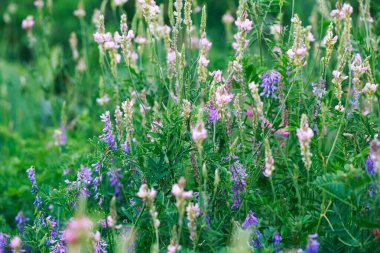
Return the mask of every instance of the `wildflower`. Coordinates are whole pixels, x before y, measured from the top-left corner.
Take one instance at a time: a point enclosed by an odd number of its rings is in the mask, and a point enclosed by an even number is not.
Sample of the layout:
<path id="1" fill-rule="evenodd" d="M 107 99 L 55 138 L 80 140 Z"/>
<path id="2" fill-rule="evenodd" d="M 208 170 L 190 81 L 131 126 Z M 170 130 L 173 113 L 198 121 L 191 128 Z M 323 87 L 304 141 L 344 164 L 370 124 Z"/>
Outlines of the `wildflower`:
<path id="1" fill-rule="evenodd" d="M 344 112 L 345 110 L 344 106 L 341 104 L 339 104 L 335 106 L 334 109 L 341 112 Z"/>
<path id="2" fill-rule="evenodd" d="M 343 93 L 342 86 L 341 87 L 342 82 L 348 78 L 348 77 L 344 75 L 341 71 L 335 70 L 334 69 L 333 74 L 332 72 L 333 76 L 332 82 L 335 86 L 335 94 L 339 102 L 341 101 L 341 97 Z"/>
<path id="3" fill-rule="evenodd" d="M 114 5 L 117 6 L 121 6 L 128 2 L 128 0 L 114 0 Z"/>
<path id="4" fill-rule="evenodd" d="M 235 21 L 235 25 L 239 28 L 245 31 L 250 31 L 252 28 L 253 22 L 251 21 L 247 18 L 243 19 L 245 18 L 240 18 Z"/>
<path id="5" fill-rule="evenodd" d="M 181 115 L 186 119 L 190 116 L 191 110 L 191 102 L 185 99 L 182 102 L 182 113 Z"/>
<path id="6" fill-rule="evenodd" d="M 380 170 L 380 142 L 377 138 L 377 134 L 374 139 L 372 141 L 370 145 L 370 156 L 373 162 L 373 166 L 375 171 L 379 172 Z"/>
<path id="7" fill-rule="evenodd" d="M 321 43 L 321 44 L 325 46 L 326 48 L 325 64 L 328 65 L 329 62 L 331 57 L 333 48 L 336 42 L 337 42 L 338 36 L 334 36 L 333 31 L 333 25 L 331 22 L 330 24 L 325 37 L 323 39 Z"/>
<path id="8" fill-rule="evenodd" d="M 268 139 L 265 139 L 265 169 L 263 173 L 265 176 L 270 177 L 272 173 L 275 169 L 274 165 L 274 161 L 271 150 L 270 148 Z"/>
<path id="9" fill-rule="evenodd" d="M 254 234 L 254 238 L 252 238 L 250 242 L 251 242 L 251 245 L 255 248 L 261 248 L 263 247 L 261 242 L 263 237 L 261 232 L 258 230 L 256 230 Z"/>
<path id="10" fill-rule="evenodd" d="M 228 91 L 229 90 L 227 86 L 225 85 L 221 85 L 223 86 L 218 86 L 216 91 L 215 94 L 215 102 L 217 107 L 220 108 L 224 108 L 227 104 L 231 102 L 234 97 L 234 94 L 229 94 Z"/>
<path id="11" fill-rule="evenodd" d="M 375 174 L 375 171 L 374 162 L 372 158 L 372 154 L 370 152 L 370 156 L 369 154 L 365 162 L 365 164 L 366 170 L 368 174 Z"/>
<path id="12" fill-rule="evenodd" d="M 241 197 L 240 195 L 242 191 L 243 193 L 247 185 L 245 179 L 247 176 L 246 169 L 237 161 L 231 166 L 230 167 L 230 171 L 232 174 L 231 179 L 234 184 L 232 190 L 234 194 L 233 194 L 232 198 L 233 204 L 231 208 L 233 209 L 239 207 L 242 201 L 241 202 Z"/>
<path id="13" fill-rule="evenodd" d="M 264 75 L 260 76 L 261 80 L 262 80 L 262 84 L 260 87 L 264 88 L 263 89 L 262 93 L 260 93 L 260 96 L 266 95 L 266 97 L 268 97 L 272 95 L 273 98 L 277 98 L 277 96 L 275 94 L 276 90 L 278 90 L 278 87 L 275 86 L 275 84 L 280 84 L 281 78 L 281 74 L 278 72 L 274 70 L 273 70 L 265 73 Z"/>
<path id="14" fill-rule="evenodd" d="M 94 244 L 93 242 L 94 253 L 104 253 L 108 251 L 106 249 L 107 245 L 105 241 L 100 239 L 100 233 L 101 232 L 97 231 L 96 232 L 94 235 Z"/>
<path id="15" fill-rule="evenodd" d="M 263 115 L 263 102 L 262 102 L 258 92 L 258 85 L 255 83 L 253 82 L 249 84 L 249 88 L 250 90 L 255 103 L 255 108 L 258 114 L 261 116 Z"/>
<path id="16" fill-rule="evenodd" d="M 152 218 L 156 234 L 156 247 L 158 248 L 159 239 L 158 238 L 158 230 L 160 223 L 159 219 L 158 218 L 158 214 L 156 210 L 156 208 L 154 204 L 154 199 L 156 198 L 157 192 L 154 188 L 149 189 L 147 185 L 146 184 L 142 184 L 137 194 L 136 195 L 140 198 L 144 200 L 149 208 L 149 212 Z"/>
<path id="17" fill-rule="evenodd" d="M 109 148 L 114 149 L 118 148 L 117 147 L 117 143 L 116 145 L 115 139 L 112 128 L 112 124 L 110 118 L 110 112 L 108 111 L 101 115 L 101 119 L 105 126 L 103 130 L 103 134 L 99 136 L 99 138 L 105 141 L 109 146 Z"/>
<path id="18" fill-rule="evenodd" d="M 368 95 L 369 97 L 373 96 L 376 92 L 379 86 L 379 84 L 375 84 L 371 83 L 368 82 L 362 90 L 363 93 Z"/>
<path id="19" fill-rule="evenodd" d="M 74 245 L 85 241 L 91 237 L 91 231 L 93 227 L 93 224 L 91 220 L 85 216 L 81 216 L 70 220 L 67 225 L 65 231 L 64 229 L 64 234 L 65 242 L 69 245 Z"/>
<path id="20" fill-rule="evenodd" d="M 306 169 L 310 169 L 311 163 L 311 158 L 310 160 L 311 155 L 310 150 L 310 143 L 311 139 L 314 135 L 314 133 L 311 128 L 309 128 L 307 115 L 303 114 L 302 113 L 301 122 L 301 127 L 297 129 L 297 137 L 298 137 L 301 149 L 302 159 L 305 165 Z"/>
<path id="21" fill-rule="evenodd" d="M 282 238 L 279 232 L 277 231 L 276 231 L 273 236 L 273 244 L 275 247 L 275 252 L 279 252 L 282 250 L 278 247 L 279 245 L 282 240 Z"/>
<path id="22" fill-rule="evenodd" d="M 208 109 L 209 113 L 209 115 L 208 122 L 213 123 L 218 119 L 220 118 L 219 110 L 212 104 L 211 104 Z"/>
<path id="23" fill-rule="evenodd" d="M 121 173 L 120 175 L 121 168 L 117 168 L 113 170 L 107 172 L 107 174 L 110 178 L 110 186 L 113 187 L 114 187 L 114 194 L 115 196 L 119 196 L 122 186 L 121 182 L 120 184 L 120 180 L 122 177 Z"/>
<path id="24" fill-rule="evenodd" d="M 158 20 L 158 16 L 160 12 L 160 8 L 159 7 L 154 0 L 137 0 L 136 4 L 142 11 L 144 17 L 148 25 L 149 31 L 154 35 L 159 35 L 157 34 Z"/>
<path id="25" fill-rule="evenodd" d="M 19 253 L 21 249 L 21 238 L 18 236 L 16 236 L 12 238 L 9 245 L 12 249 L 14 252 Z"/>
<path id="26" fill-rule="evenodd" d="M 32 186 L 31 192 L 33 193 L 38 191 L 37 183 L 36 180 L 35 175 L 35 171 L 34 167 L 30 167 L 27 171 L 28 177 L 31 182 Z"/>
<path id="27" fill-rule="evenodd" d="M 133 111 L 134 101 L 133 99 L 129 100 L 128 99 L 122 103 L 122 107 L 124 114 L 124 118 L 126 134 L 126 144 L 130 146 L 133 135 L 134 130 L 132 121 L 134 109 Z"/>
<path id="28" fill-rule="evenodd" d="M 40 9 L 44 6 L 44 1 L 42 0 L 35 0 L 34 3 L 35 6 Z"/>
<path id="29" fill-rule="evenodd" d="M 22 29 L 29 30 L 33 27 L 35 23 L 34 18 L 34 17 L 30 15 L 26 17 L 22 22 Z"/>
<path id="30" fill-rule="evenodd" d="M 7 240 L 9 239 L 9 235 L 8 235 L 4 233 L 0 232 L 0 253 L 4 253 L 7 245 Z"/>
<path id="31" fill-rule="evenodd" d="M 22 211 L 20 211 L 15 218 L 17 225 L 17 227 L 21 233 L 22 231 L 23 233 L 24 229 L 26 223 L 29 219 L 30 218 L 26 217 Z"/>
<path id="32" fill-rule="evenodd" d="M 186 208 L 188 222 L 188 226 L 190 233 L 190 238 L 194 243 L 195 241 L 197 236 L 196 229 L 196 220 L 197 218 L 200 214 L 200 209 L 198 203 L 194 204 L 195 203 L 190 202 L 188 206 Z"/>
<path id="33" fill-rule="evenodd" d="M 308 236 L 308 243 L 306 247 L 306 252 L 311 253 L 318 253 L 318 248 L 320 244 L 319 243 L 316 239 L 318 236 L 318 234 L 313 234 Z"/>
<path id="34" fill-rule="evenodd" d="M 260 223 L 259 222 L 256 216 L 256 213 L 251 210 L 250 210 L 243 223 L 242 226 L 243 229 L 248 229 L 252 226 L 256 226 Z"/>
<path id="35" fill-rule="evenodd" d="M 223 81 L 222 76 L 222 71 L 220 70 L 215 70 L 217 71 L 209 72 L 210 77 L 211 76 L 214 77 L 214 81 L 218 83 L 222 82 Z"/>
<path id="36" fill-rule="evenodd" d="M 287 55 L 291 64 L 297 68 L 299 68 L 306 64 L 305 57 L 307 53 L 307 46 L 306 39 L 304 35 L 308 28 L 304 28 L 302 27 L 302 23 L 297 14 L 295 14 L 291 21 L 292 22 L 294 27 L 293 36 L 293 44 L 292 48 L 287 51 Z"/>
<path id="37" fill-rule="evenodd" d="M 191 129 L 192 139 L 197 143 L 202 143 L 207 137 L 207 130 L 206 130 L 203 122 L 201 118 L 200 118 L 195 126 Z"/>
<path id="38" fill-rule="evenodd" d="M 235 20 L 233 16 L 232 16 L 230 12 L 225 13 L 222 17 L 222 22 L 226 24 L 230 24 Z"/>
<path id="39" fill-rule="evenodd" d="M 192 5 L 191 0 L 186 0 L 184 8 L 184 24 L 185 22 L 187 29 L 187 31 L 189 34 L 192 26 L 191 12 L 192 14 Z"/>

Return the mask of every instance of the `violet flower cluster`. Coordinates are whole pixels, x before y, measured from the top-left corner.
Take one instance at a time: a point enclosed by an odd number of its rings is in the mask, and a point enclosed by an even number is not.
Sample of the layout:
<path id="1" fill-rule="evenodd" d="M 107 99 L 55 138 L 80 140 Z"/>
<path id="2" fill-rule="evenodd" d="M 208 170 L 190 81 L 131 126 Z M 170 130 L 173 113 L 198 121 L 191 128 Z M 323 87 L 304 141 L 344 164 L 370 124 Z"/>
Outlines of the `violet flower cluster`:
<path id="1" fill-rule="evenodd" d="M 263 90 L 260 94 L 260 96 L 266 96 L 267 98 L 271 96 L 276 99 L 277 99 L 276 92 L 278 89 L 277 85 L 275 84 L 279 85 L 281 80 L 281 74 L 278 72 L 274 70 L 272 70 L 267 72 L 264 75 L 260 76 L 262 83 L 261 88 L 262 86 Z"/>
<path id="2" fill-rule="evenodd" d="M 233 202 L 232 209 L 239 207 L 242 201 L 241 198 L 240 194 L 244 191 L 247 185 L 245 179 L 247 175 L 246 170 L 237 160 L 230 168 L 231 174 L 232 172 L 231 180 L 232 180 L 234 184 L 233 189 L 232 189 L 234 193 L 232 197 Z"/>

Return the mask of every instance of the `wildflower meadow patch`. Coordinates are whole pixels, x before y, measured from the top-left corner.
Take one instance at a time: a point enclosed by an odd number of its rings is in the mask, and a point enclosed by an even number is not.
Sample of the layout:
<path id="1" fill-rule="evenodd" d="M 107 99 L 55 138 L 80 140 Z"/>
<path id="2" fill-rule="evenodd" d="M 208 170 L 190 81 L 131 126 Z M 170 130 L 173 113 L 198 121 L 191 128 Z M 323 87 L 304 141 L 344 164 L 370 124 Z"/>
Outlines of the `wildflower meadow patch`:
<path id="1" fill-rule="evenodd" d="M 380 2 L 373 0 L 294 0 L 290 1 L 278 0 L 65 0 L 2 0 L 0 7 L 0 56 L 0 252 L 102 253 L 107 252 L 234 252 L 380 252 L 380 91 Z"/>

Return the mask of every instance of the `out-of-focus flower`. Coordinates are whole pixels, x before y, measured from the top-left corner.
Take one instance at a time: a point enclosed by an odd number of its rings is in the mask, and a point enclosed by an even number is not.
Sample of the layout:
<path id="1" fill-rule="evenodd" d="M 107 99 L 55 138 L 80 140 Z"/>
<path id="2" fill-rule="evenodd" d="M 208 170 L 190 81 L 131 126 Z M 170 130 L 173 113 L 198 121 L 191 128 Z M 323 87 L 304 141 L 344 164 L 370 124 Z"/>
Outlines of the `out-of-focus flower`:
<path id="1" fill-rule="evenodd" d="M 10 246 L 13 250 L 15 252 L 20 252 L 21 246 L 21 242 L 22 242 L 20 237 L 18 236 L 16 236 L 12 238 L 10 242 Z"/>
<path id="2" fill-rule="evenodd" d="M 117 6 L 121 6 L 128 2 L 128 0 L 114 0 L 114 5 Z"/>
<path id="3" fill-rule="evenodd" d="M 26 223 L 29 219 L 30 218 L 26 217 L 22 211 L 20 211 L 15 218 L 17 225 L 17 227 L 21 233 L 22 232 L 24 231 L 24 226 L 25 228 Z"/>
<path id="4" fill-rule="evenodd" d="M 308 243 L 306 247 L 306 252 L 311 253 L 318 253 L 318 249 L 320 244 L 319 243 L 317 240 L 318 234 L 313 234 L 308 236 Z"/>
<path id="5" fill-rule="evenodd" d="M 35 24 L 34 17 L 30 15 L 26 17 L 27 18 L 23 20 L 22 23 L 22 28 L 27 30 L 31 29 L 34 25 Z"/>

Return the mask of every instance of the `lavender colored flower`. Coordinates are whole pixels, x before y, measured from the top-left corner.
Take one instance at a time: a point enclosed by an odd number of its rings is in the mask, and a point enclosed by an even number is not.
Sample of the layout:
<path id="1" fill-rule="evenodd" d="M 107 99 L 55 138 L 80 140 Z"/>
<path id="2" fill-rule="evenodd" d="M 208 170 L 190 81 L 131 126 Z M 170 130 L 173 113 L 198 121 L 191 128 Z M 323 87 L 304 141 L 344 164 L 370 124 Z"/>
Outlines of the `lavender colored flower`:
<path id="1" fill-rule="evenodd" d="M 120 180 L 122 177 L 121 173 L 120 175 L 121 168 L 117 168 L 113 171 L 111 171 L 107 172 L 107 175 L 110 176 L 110 186 L 114 187 L 114 193 L 117 197 L 120 193 L 120 191 L 122 187 L 122 183 L 121 185 Z"/>
<path id="2" fill-rule="evenodd" d="M 243 230 L 244 229 L 247 229 L 251 227 L 253 225 L 257 226 L 259 222 L 258 221 L 257 217 L 255 215 L 257 214 L 251 210 L 250 210 L 242 225 Z"/>
<path id="3" fill-rule="evenodd" d="M 37 194 L 35 199 L 33 205 L 37 206 L 39 209 L 41 207 L 43 203 L 41 197 Z"/>
<path id="4" fill-rule="evenodd" d="M 354 108 L 358 108 L 359 100 L 360 99 L 361 91 L 359 90 L 354 86 L 352 88 L 352 100 L 349 102 L 352 104 Z"/>
<path id="5" fill-rule="evenodd" d="M 129 148 L 127 140 L 125 140 L 125 142 L 121 144 L 121 147 L 125 152 L 129 152 Z"/>
<path id="6" fill-rule="evenodd" d="M 107 251 L 106 246 L 107 248 L 107 245 L 105 241 L 103 240 L 99 240 L 101 241 L 96 242 L 94 248 L 94 253 L 106 253 Z"/>
<path id="7" fill-rule="evenodd" d="M 240 206 L 241 202 L 241 198 L 240 193 L 243 192 L 246 187 L 246 183 L 245 179 L 247 175 L 246 170 L 237 160 L 230 168 L 230 170 L 232 173 L 231 179 L 234 183 L 234 185 L 232 189 L 234 193 L 232 197 L 233 202 L 232 208 L 236 208 Z"/>
<path id="8" fill-rule="evenodd" d="M 280 243 L 282 240 L 282 238 L 279 232 L 277 231 L 276 231 L 273 236 L 273 244 L 275 247 L 275 251 L 276 253 L 281 251 L 282 250 L 278 247 Z"/>
<path id="9" fill-rule="evenodd" d="M 318 98 L 322 98 L 324 94 L 328 93 L 327 92 L 325 87 L 326 81 L 323 79 L 321 79 L 319 83 L 313 83 L 311 84 L 313 89 L 312 92 L 314 96 L 315 94 Z"/>
<path id="10" fill-rule="evenodd" d="M 88 185 L 91 184 L 92 180 L 93 180 L 92 176 L 92 172 L 90 168 L 86 167 L 82 167 L 78 173 L 77 176 L 77 181 L 83 182 L 83 183 Z"/>
<path id="11" fill-rule="evenodd" d="M 273 98 L 277 99 L 277 97 L 275 94 L 276 90 L 278 90 L 278 87 L 274 84 L 279 84 L 281 80 L 281 74 L 278 72 L 274 70 L 272 70 L 267 72 L 263 75 L 259 77 L 262 79 L 262 84 L 260 87 L 264 88 L 263 89 L 262 93 L 260 93 L 260 96 L 262 96 L 266 95 L 266 97 L 272 96 Z"/>
<path id="12" fill-rule="evenodd" d="M 18 228 L 20 232 L 23 232 L 27 221 L 29 221 L 29 218 L 25 216 L 23 212 L 21 211 L 20 211 L 15 218 L 17 224 L 17 228 Z"/>
<path id="13" fill-rule="evenodd" d="M 107 111 L 105 113 L 101 115 L 101 119 L 105 126 L 103 130 L 103 134 L 98 137 L 103 140 L 108 144 L 111 149 L 116 149 L 117 147 L 117 145 L 115 141 L 115 137 L 113 133 L 111 120 L 110 119 L 110 113 L 111 112 Z"/>
<path id="14" fill-rule="evenodd" d="M 311 253 L 318 253 L 318 248 L 320 244 L 319 243 L 316 239 L 318 236 L 318 234 L 313 234 L 308 236 L 309 240 L 308 238 L 308 243 L 306 247 L 306 252 Z"/>
<path id="15" fill-rule="evenodd" d="M 4 253 L 6 248 L 8 244 L 8 239 L 9 241 L 10 236 L 4 233 L 0 232 L 0 253 Z"/>
<path id="16" fill-rule="evenodd" d="M 35 175 L 35 171 L 34 167 L 30 167 L 27 171 L 29 180 L 31 181 L 32 187 L 31 192 L 33 193 L 38 191 L 37 183 L 36 180 Z"/>
<path id="17" fill-rule="evenodd" d="M 98 173 L 99 173 L 101 168 L 101 164 L 99 161 L 94 164 L 91 164 L 93 165 L 91 166 L 95 168 L 95 172 Z"/>
<path id="18" fill-rule="evenodd" d="M 371 156 L 371 154 L 367 157 L 365 165 L 367 173 L 372 175 L 375 174 L 375 169 L 373 160 Z"/>
<path id="19" fill-rule="evenodd" d="M 261 248 L 263 247 L 261 242 L 262 238 L 263 237 L 261 232 L 258 230 L 256 230 L 254 234 L 254 236 L 251 240 L 251 245 L 255 248 Z"/>
<path id="20" fill-rule="evenodd" d="M 209 107 L 209 116 L 208 121 L 209 123 L 213 123 L 218 119 L 220 118 L 219 111 L 212 103 Z"/>

